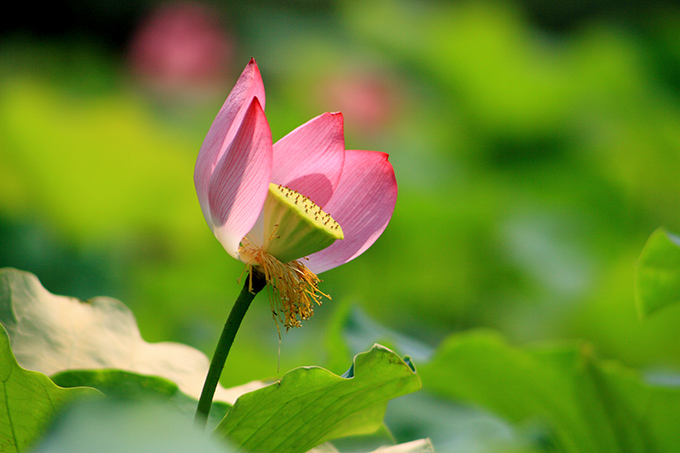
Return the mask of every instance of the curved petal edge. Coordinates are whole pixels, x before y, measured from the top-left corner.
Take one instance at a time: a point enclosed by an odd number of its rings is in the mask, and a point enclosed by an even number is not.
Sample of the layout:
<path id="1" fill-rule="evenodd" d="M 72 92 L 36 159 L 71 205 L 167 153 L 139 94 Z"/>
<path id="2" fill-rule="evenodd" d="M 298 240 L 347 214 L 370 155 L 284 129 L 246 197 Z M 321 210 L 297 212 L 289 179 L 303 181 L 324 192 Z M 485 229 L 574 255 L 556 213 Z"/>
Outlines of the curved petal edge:
<path id="1" fill-rule="evenodd" d="M 209 182 L 215 168 L 237 133 L 245 114 L 253 99 L 257 98 L 263 110 L 265 103 L 265 96 L 264 87 L 259 69 L 254 59 L 251 59 L 225 101 L 212 124 L 203 142 L 197 158 L 194 174 L 194 181 L 201 208 L 204 215 L 210 226 L 210 215 L 208 201 Z"/>
<path id="2" fill-rule="evenodd" d="M 303 193 L 317 204 L 323 206 L 327 203 L 336 189 L 341 176 L 345 157 L 344 126 L 344 119 L 341 113 L 325 113 L 314 118 L 295 129 L 274 144 L 274 168 L 272 176 L 272 183 L 280 184 Z"/>
<path id="3" fill-rule="evenodd" d="M 308 257 L 305 265 L 315 273 L 320 273 L 350 261 L 360 255 L 375 242 L 388 225 L 395 208 L 398 190 L 393 168 L 386 153 L 370 151 L 347 150 L 342 175 L 337 188 L 324 210 L 332 215 L 341 226 L 345 234 L 345 239 L 336 241 L 331 246 Z"/>
<path id="4" fill-rule="evenodd" d="M 272 168 L 272 145 L 271 132 L 263 110 L 257 98 L 254 98 L 245 114 L 241 125 L 223 156 L 217 165 L 210 180 L 208 194 L 210 217 L 209 222 L 217 239 L 231 256 L 238 259 L 238 252 L 240 241 L 254 225 L 258 218 L 268 191 Z"/>

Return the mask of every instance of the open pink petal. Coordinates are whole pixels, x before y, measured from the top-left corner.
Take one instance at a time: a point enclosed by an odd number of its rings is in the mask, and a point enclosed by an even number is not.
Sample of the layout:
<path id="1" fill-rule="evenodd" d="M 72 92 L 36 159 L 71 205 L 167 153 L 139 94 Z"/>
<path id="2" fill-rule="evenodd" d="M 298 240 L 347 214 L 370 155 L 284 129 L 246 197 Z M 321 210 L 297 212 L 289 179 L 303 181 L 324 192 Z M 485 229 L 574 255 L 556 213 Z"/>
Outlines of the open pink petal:
<path id="1" fill-rule="evenodd" d="M 344 162 L 344 139 L 343 118 L 341 113 L 325 113 L 298 127 L 275 143 L 273 148 L 274 156 L 274 164 L 272 178 L 273 183 L 285 185 L 304 194 L 317 204 L 324 207 L 335 190 L 340 179 Z"/>
<path id="2" fill-rule="evenodd" d="M 397 185 L 392 166 L 388 161 L 388 155 L 384 153 L 368 151 L 346 150 L 342 176 L 336 190 L 328 203 L 324 208 L 342 227 L 345 239 L 334 242 L 330 247 L 311 255 L 305 265 L 315 273 L 320 273 L 350 261 L 370 247 L 385 229 L 393 213 L 397 195 Z"/>
<path id="3" fill-rule="evenodd" d="M 255 60 L 251 59 L 239 78 L 217 115 L 205 138 L 200 150 L 195 167 L 194 180 L 198 198 L 206 220 L 210 223 L 210 217 L 208 209 L 208 195 L 210 178 L 215 167 L 233 139 L 253 98 L 257 98 L 264 110 L 265 100 L 264 88 L 260 73 Z"/>
<path id="4" fill-rule="evenodd" d="M 267 194 L 272 170 L 272 142 L 270 129 L 263 110 L 257 98 L 254 98 L 244 116 L 240 127 L 216 167 L 210 180 L 208 196 L 211 218 L 208 222 L 212 227 L 216 237 L 230 255 L 238 260 L 238 250 L 240 241 L 257 220 Z"/>

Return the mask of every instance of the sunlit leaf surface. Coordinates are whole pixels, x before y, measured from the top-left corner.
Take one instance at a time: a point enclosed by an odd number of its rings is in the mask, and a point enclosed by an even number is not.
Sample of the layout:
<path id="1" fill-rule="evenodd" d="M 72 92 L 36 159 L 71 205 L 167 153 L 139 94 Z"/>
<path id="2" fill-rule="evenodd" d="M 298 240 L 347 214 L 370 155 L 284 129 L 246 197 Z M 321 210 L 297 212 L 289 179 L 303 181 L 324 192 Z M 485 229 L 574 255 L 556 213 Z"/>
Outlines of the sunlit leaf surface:
<path id="1" fill-rule="evenodd" d="M 67 370 L 108 368 L 142 374 L 162 377 L 175 383 L 183 393 L 198 399 L 209 365 L 207 357 L 201 352 L 183 344 L 167 342 L 151 344 L 142 339 L 133 315 L 127 307 L 115 299 L 98 297 L 86 302 L 68 297 L 53 295 L 43 288 L 35 275 L 13 269 L 0 269 L 0 321 L 6 327 L 12 343 L 12 348 L 19 364 L 25 368 L 51 375 Z M 219 386 L 214 399 L 232 403 L 240 393 L 233 394 Z"/>
<path id="2" fill-rule="evenodd" d="M 0 451 L 7 453 L 23 451 L 37 440 L 46 430 L 52 420 L 64 406 L 77 399 L 100 394 L 94 389 L 82 388 L 63 389 L 57 386 L 46 376 L 40 373 L 23 369 L 17 363 L 12 353 L 8 337 L 4 328 L 0 325 Z"/>
<path id="3" fill-rule="evenodd" d="M 429 439 L 420 439 L 418 440 L 394 445 L 382 446 L 370 451 L 370 453 L 434 453 L 434 447 Z M 348 452 L 369 451 L 367 450 L 360 450 L 354 449 L 348 450 L 336 448 L 333 444 L 327 443 L 308 451 L 311 453 L 329 453 Z"/>

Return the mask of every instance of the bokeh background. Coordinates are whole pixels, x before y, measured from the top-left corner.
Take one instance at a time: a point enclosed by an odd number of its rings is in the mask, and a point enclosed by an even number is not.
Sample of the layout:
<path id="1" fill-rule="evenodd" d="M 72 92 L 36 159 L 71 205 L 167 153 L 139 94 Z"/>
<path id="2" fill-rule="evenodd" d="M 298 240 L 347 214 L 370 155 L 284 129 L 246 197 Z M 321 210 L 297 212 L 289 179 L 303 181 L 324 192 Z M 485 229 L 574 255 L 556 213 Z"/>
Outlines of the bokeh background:
<path id="1" fill-rule="evenodd" d="M 36 7 L 29 2 L 14 4 L 19 13 L 3 14 L 0 31 L 0 264 L 34 272 L 51 292 L 84 298 L 106 295 L 123 300 L 134 312 L 147 341 L 182 341 L 210 354 L 239 287 L 243 266 L 225 253 L 204 222 L 193 187 L 193 167 L 201 142 L 221 104 L 251 56 L 258 60 L 267 92 L 267 114 L 275 140 L 323 111 L 344 112 L 347 148 L 388 151 L 398 179 L 399 196 L 392 222 L 376 244 L 357 260 L 322 275 L 322 289 L 333 295 L 302 328 L 278 336 L 266 296 L 260 295 L 246 318 L 222 381 L 226 386 L 277 375 L 298 365 L 323 365 L 342 373 L 352 354 L 383 340 L 423 361 L 447 335 L 479 327 L 496 329 L 517 345 L 579 338 L 591 342 L 597 354 L 649 372 L 680 370 L 679 308 L 640 322 L 634 305 L 633 278 L 636 260 L 649 234 L 660 225 L 680 233 L 680 7 L 672 2 L 600 1 L 312 1 L 290 2 L 244 2 L 64 1 Z M 330 342 L 342 336 L 349 356 L 338 357 Z"/>

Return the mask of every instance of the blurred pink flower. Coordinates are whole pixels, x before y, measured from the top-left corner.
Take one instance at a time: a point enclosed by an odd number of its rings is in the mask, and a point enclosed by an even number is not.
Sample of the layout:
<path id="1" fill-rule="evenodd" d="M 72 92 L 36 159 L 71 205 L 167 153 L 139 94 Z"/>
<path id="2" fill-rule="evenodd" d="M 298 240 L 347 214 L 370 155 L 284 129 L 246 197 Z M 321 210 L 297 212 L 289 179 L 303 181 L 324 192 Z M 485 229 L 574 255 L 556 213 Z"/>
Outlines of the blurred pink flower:
<path id="1" fill-rule="evenodd" d="M 219 87 L 230 70 L 234 42 L 216 19 L 216 13 L 200 3 L 168 3 L 160 7 L 142 22 L 130 41 L 129 58 L 132 71 L 142 81 L 152 89 L 166 93 L 171 92 L 181 95 L 193 95 Z"/>
<path id="2" fill-rule="evenodd" d="M 321 82 L 318 88 L 318 99 L 325 104 L 342 111 L 351 119 L 351 127 L 365 135 L 372 135 L 383 130 L 393 119 L 400 108 L 401 99 L 397 88 L 387 75 L 366 71 L 355 71 L 339 76 L 333 76 Z"/>
<path id="3" fill-rule="evenodd" d="M 319 303 L 316 273 L 328 270 L 352 260 L 371 246 L 385 229 L 393 213 L 397 195 L 397 187 L 393 169 L 385 153 L 369 151 L 345 150 L 343 116 L 339 113 L 325 113 L 300 126 L 274 144 L 264 111 L 265 97 L 261 76 L 255 61 L 251 60 L 239 78 L 208 132 L 197 158 L 194 179 L 199 202 L 208 225 L 228 253 L 266 276 L 268 281 L 280 294 L 287 327 L 298 325 L 294 314 L 303 319 L 311 315 L 311 305 L 305 299 L 311 290 L 315 301 Z M 332 218 L 341 228 L 340 235 L 317 247 L 287 234 L 281 221 L 272 226 L 271 211 L 264 206 L 278 193 L 269 183 L 280 186 L 278 191 L 295 191 L 308 207 Z M 299 228 L 307 228 L 312 221 L 300 213 Z M 300 298 L 287 307 L 285 298 Z"/>

